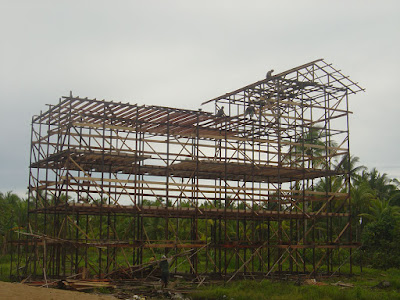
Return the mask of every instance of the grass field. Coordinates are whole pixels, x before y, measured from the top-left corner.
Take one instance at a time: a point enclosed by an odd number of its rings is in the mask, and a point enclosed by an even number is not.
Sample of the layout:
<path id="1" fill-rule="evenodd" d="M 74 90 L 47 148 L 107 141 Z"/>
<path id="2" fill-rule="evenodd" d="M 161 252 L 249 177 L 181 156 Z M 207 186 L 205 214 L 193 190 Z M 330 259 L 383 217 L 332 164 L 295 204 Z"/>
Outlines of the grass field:
<path id="1" fill-rule="evenodd" d="M 371 269 L 364 269 L 362 274 L 356 274 L 351 277 L 333 277 L 320 281 L 327 285 L 299 285 L 294 281 L 281 282 L 268 280 L 258 281 L 249 281 L 251 280 L 230 282 L 224 286 L 218 285 L 204 287 L 193 292 L 190 296 L 194 299 L 222 299 L 226 300 L 233 299 L 237 300 L 244 299 L 270 299 L 275 300 L 320 299 L 333 299 L 337 300 L 356 299 L 361 299 L 370 300 L 377 299 L 381 300 L 388 299 L 400 299 L 400 270 L 396 269 L 391 269 L 387 271 L 383 271 Z M 352 284 L 354 288 L 347 288 L 333 285 L 339 281 Z M 377 286 L 384 281 L 389 282 L 390 286 L 385 288 Z"/>
<path id="2" fill-rule="evenodd" d="M 10 281 L 10 259 L 11 261 L 10 255 L 0 255 L 0 281 Z"/>

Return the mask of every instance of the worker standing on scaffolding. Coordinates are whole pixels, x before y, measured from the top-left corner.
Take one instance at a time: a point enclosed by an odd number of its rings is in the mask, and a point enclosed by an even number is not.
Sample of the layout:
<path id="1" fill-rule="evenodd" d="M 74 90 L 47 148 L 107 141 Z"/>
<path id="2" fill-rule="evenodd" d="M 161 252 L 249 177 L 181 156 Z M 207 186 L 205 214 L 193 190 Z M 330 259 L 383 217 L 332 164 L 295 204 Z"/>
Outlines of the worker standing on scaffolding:
<path id="1" fill-rule="evenodd" d="M 169 261 L 164 254 L 162 257 L 162 259 L 159 264 L 161 270 L 161 274 L 162 288 L 166 288 L 169 280 Z"/>

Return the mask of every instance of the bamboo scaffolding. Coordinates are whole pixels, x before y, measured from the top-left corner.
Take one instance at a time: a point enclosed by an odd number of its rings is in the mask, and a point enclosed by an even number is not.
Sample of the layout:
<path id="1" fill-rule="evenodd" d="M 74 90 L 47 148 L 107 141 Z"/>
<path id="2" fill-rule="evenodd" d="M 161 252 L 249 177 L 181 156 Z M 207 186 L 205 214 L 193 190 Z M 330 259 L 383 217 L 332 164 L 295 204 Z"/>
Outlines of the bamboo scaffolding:
<path id="1" fill-rule="evenodd" d="M 30 232 L 21 233 L 24 238 L 12 244 L 19 249 L 14 259 L 19 267 L 15 276 L 26 277 L 64 278 L 77 274 L 79 268 L 84 267 L 100 278 L 106 274 L 132 275 L 127 270 L 136 270 L 135 275 L 147 279 L 152 272 L 145 274 L 148 258 L 175 252 L 174 273 L 188 272 L 201 284 L 207 274 L 215 274 L 229 281 L 240 275 L 252 277 L 301 272 L 314 275 L 325 265 L 328 273 L 333 270 L 332 256 L 335 251 L 350 251 L 360 246 L 352 240 L 349 171 L 333 162 L 349 156 L 348 96 L 364 89 L 321 59 L 277 74 L 203 103 L 212 106 L 213 112 L 134 104 L 84 98 L 70 94 L 32 119 L 31 152 L 29 178 L 29 196 L 32 201 L 28 209 Z M 340 187 L 326 184 L 335 179 L 341 181 Z M 218 112 L 225 105 L 225 115 Z"/>

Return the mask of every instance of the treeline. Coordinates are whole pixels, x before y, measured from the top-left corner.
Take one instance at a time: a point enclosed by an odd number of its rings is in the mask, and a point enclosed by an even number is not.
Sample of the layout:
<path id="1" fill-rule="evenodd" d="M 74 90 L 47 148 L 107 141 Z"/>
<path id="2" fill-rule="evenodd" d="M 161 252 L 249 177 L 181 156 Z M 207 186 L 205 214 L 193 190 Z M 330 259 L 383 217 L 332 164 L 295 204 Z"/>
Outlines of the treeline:
<path id="1" fill-rule="evenodd" d="M 360 222 L 357 224 L 357 233 L 361 240 L 363 246 L 358 254 L 360 259 L 366 264 L 378 268 L 386 269 L 393 267 L 400 267 L 400 182 L 396 179 L 391 179 L 385 174 L 380 174 L 375 168 L 370 171 L 364 170 L 360 174 L 354 173 L 353 183 L 351 191 L 352 207 L 355 217 L 353 222 Z"/>
<path id="2" fill-rule="evenodd" d="M 27 222 L 27 211 L 28 201 L 11 192 L 3 193 L 0 192 L 0 248 L 1 246 L 0 254 L 4 256 L 7 252 L 7 242 L 11 236 L 12 232 L 17 230 L 22 229 L 26 226 Z"/>
<path id="3" fill-rule="evenodd" d="M 345 160 L 341 167 L 351 170 L 351 194 L 353 221 L 353 240 L 360 242 L 363 246 L 357 251 L 354 257 L 355 261 L 367 266 L 384 269 L 392 267 L 400 267 L 400 182 L 396 179 L 390 179 L 387 174 L 381 174 L 374 168 L 369 170 L 363 166 L 357 166 L 358 158 L 353 157 L 349 160 Z M 24 199 L 11 192 L 0 193 L 0 237 L 1 255 L 7 254 L 7 242 L 10 238 L 11 233 L 25 227 L 27 223 L 27 211 L 28 199 Z M 163 218 L 150 218 L 145 221 L 145 227 L 149 229 L 147 233 L 150 240 L 162 239 L 166 228 Z M 346 192 L 343 176 L 331 177 L 329 182 L 322 180 L 317 184 L 316 189 L 322 191 L 328 190 Z M 172 237 L 176 233 L 184 239 L 190 236 L 191 225 L 189 220 L 184 219 L 180 221 L 178 233 L 173 222 L 169 223 L 167 229 Z M 123 217 L 116 225 L 116 230 L 120 239 L 129 236 L 132 219 Z M 241 236 L 248 234 L 245 229 L 232 221 L 225 224 L 229 235 L 235 236 L 238 229 Z M 327 231 L 317 224 L 316 240 L 327 241 Z M 305 211 L 318 211 L 323 204 L 318 202 L 307 207 Z M 205 234 L 201 228 L 207 226 L 201 222 L 212 222 L 212 220 L 202 220 L 198 225 L 199 235 Z M 144 205 L 163 205 L 163 200 L 159 198 L 156 202 L 145 201 Z M 260 224 L 255 230 L 260 231 L 267 229 Z M 343 224 L 332 224 L 338 228 L 343 228 Z M 98 217 L 93 217 L 92 224 L 96 223 Z M 181 206 L 190 204 L 182 201 Z M 275 209 L 278 207 L 264 207 L 268 209 Z M 235 205 L 232 200 L 229 205 Z M 288 224 L 283 223 L 283 227 Z M 224 202 L 219 204 L 223 206 Z"/>

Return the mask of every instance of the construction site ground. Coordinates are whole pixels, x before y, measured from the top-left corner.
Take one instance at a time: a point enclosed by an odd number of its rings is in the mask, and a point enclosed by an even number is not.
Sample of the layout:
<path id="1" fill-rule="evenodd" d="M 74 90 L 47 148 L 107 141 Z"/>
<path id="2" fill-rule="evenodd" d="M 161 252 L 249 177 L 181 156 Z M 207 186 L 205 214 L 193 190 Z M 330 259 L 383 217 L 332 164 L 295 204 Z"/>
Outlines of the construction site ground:
<path id="1" fill-rule="evenodd" d="M 49 299 L 56 300 L 72 300 L 76 299 L 83 300 L 107 300 L 118 299 L 114 297 L 107 295 L 92 294 L 74 291 L 63 290 L 51 288 L 29 286 L 29 285 L 18 283 L 0 282 L 0 299 L 17 300 L 22 300 L 20 299 L 29 300 L 45 300 Z"/>
<path id="2" fill-rule="evenodd" d="M 60 281 L 47 280 L 48 288 L 41 282 L 18 283 L 0 282 L 0 299 L 20 299 L 27 300 L 66 299 L 93 300 L 102 299 L 106 300 L 115 299 L 124 299 L 128 300 L 141 299 L 246 299 L 338 299 L 400 299 L 400 271 L 396 269 L 390 269 L 386 271 L 366 268 L 361 272 L 357 271 L 350 277 L 336 274 L 335 276 L 319 276 L 315 278 L 297 278 L 291 277 L 286 279 L 243 280 L 239 280 L 224 284 L 222 281 L 208 280 L 199 287 L 199 284 L 178 278 L 171 279 L 167 289 L 161 290 L 160 282 L 154 278 L 148 281 L 138 280 L 121 280 L 117 281 L 99 280 L 72 280 L 68 279 Z M 75 289 L 79 291 L 56 289 L 60 286 L 60 282 L 65 282 L 63 288 Z"/>
<path id="3" fill-rule="evenodd" d="M 126 280 L 128 281 L 90 280 L 77 280 L 67 279 L 65 280 L 59 280 L 43 282 L 36 282 L 32 281 L 23 283 L 13 283 L 0 281 L 0 300 L 5 299 L 44 300 L 50 299 L 59 300 L 75 299 L 84 300 L 99 300 L 122 299 L 130 300 L 137 299 L 187 299 L 187 293 L 194 290 L 197 285 L 194 285 L 189 282 L 181 282 L 178 280 L 169 283 L 168 288 L 161 289 L 161 284 L 159 280 L 146 281 Z"/>

